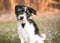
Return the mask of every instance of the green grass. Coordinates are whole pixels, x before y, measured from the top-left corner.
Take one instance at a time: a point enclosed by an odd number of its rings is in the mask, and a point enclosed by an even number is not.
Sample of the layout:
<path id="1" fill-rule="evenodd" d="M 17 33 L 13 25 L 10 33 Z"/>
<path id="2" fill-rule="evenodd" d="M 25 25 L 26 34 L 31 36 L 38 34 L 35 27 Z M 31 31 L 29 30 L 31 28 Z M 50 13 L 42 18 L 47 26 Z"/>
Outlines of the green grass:
<path id="1" fill-rule="evenodd" d="M 55 16 L 52 15 L 45 18 L 43 16 L 42 18 L 38 17 L 39 18 L 34 19 L 40 30 L 40 33 L 42 33 L 46 34 L 47 39 L 46 37 L 46 43 L 47 43 L 51 42 L 49 41 L 50 39 L 52 43 L 59 43 L 60 37 L 60 19 L 59 15 L 57 16 L 53 15 Z M 17 31 L 17 22 L 0 22 L 0 43 L 19 43 L 20 42 L 19 39 Z"/>
<path id="2" fill-rule="evenodd" d="M 19 43 L 19 40 L 17 31 L 17 27 L 16 22 L 0 22 L 0 43 Z"/>

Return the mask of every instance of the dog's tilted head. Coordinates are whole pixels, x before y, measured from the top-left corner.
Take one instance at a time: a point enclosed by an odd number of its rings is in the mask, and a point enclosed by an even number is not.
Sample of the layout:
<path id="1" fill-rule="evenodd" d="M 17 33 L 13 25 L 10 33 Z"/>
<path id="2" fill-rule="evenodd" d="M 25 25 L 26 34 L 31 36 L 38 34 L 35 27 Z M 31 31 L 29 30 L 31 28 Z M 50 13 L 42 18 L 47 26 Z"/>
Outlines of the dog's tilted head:
<path id="1" fill-rule="evenodd" d="M 32 8 L 28 7 L 24 5 L 16 5 L 15 8 L 15 13 L 18 21 L 19 20 L 25 20 L 32 19 L 32 13 L 36 15 L 36 10 L 35 10 Z"/>

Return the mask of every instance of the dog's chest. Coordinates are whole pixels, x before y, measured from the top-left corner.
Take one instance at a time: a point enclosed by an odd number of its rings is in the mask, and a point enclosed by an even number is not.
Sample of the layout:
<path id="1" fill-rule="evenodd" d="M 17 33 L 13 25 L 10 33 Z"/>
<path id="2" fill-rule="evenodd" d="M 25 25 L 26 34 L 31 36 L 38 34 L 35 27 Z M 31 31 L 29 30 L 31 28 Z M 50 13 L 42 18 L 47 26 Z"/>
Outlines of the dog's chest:
<path id="1" fill-rule="evenodd" d="M 18 23 L 18 30 L 21 34 L 22 33 L 24 32 L 27 36 L 27 34 L 31 37 L 33 34 L 34 36 L 34 27 L 32 23 L 27 22 L 24 24 L 24 28 L 21 23 Z"/>
<path id="2" fill-rule="evenodd" d="M 34 28 L 33 24 L 28 22 L 29 23 L 26 23 L 24 28 L 29 34 L 34 33 Z"/>

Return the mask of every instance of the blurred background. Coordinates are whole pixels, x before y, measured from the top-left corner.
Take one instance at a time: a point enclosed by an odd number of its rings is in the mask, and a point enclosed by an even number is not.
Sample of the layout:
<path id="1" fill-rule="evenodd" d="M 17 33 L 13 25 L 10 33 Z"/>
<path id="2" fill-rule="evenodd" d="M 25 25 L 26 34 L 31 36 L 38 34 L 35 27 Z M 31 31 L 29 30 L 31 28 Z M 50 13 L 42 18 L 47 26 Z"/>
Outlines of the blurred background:
<path id="1" fill-rule="evenodd" d="M 24 5 L 34 8 L 36 11 L 37 9 L 37 15 L 35 16 L 34 14 L 33 17 L 34 21 L 35 21 L 39 28 L 41 33 L 42 33 L 46 34 L 46 38 L 47 37 L 45 41 L 45 43 L 60 43 L 60 0 L 0 0 L 0 43 L 19 43 L 20 42 L 17 31 L 17 22 L 15 14 L 15 6 L 19 4 L 20 5 Z"/>

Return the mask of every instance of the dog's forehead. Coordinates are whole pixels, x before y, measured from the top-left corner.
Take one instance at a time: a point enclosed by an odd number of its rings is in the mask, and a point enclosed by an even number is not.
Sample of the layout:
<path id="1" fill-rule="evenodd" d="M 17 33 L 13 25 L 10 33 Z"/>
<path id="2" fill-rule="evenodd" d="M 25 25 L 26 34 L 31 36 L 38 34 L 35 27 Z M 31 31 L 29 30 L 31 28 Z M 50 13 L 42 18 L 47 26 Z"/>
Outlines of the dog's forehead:
<path id="1" fill-rule="evenodd" d="M 29 7 L 24 7 L 24 10 L 27 11 L 27 8 Z"/>
<path id="2" fill-rule="evenodd" d="M 26 15 L 31 15 L 30 10 L 28 6 L 25 6 L 21 5 L 23 6 L 19 5 L 20 6 L 16 7 L 16 10 L 18 13 L 19 16 L 21 14 L 22 16 L 25 12 Z"/>
<path id="3" fill-rule="evenodd" d="M 27 10 L 27 6 L 19 6 L 19 10 L 18 8 L 19 11 L 23 10 L 26 11 Z"/>

